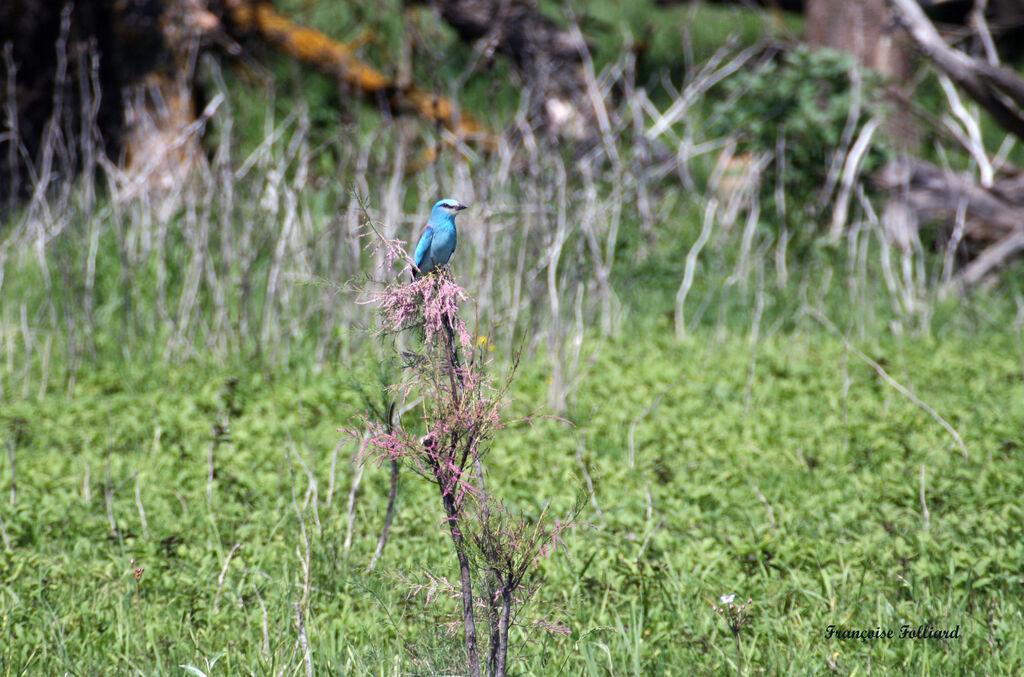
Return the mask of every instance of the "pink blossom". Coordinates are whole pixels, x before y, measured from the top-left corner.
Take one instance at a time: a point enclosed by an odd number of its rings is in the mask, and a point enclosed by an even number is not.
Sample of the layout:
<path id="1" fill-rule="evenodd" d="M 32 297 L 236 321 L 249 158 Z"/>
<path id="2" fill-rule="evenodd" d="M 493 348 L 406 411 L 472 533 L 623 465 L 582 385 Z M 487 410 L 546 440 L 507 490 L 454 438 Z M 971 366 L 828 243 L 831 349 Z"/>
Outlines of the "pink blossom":
<path id="1" fill-rule="evenodd" d="M 450 327 L 460 346 L 467 348 L 472 347 L 472 340 L 466 326 L 458 317 L 458 310 L 468 297 L 463 289 L 456 284 L 448 271 L 444 270 L 436 274 L 427 275 L 408 283 L 391 283 L 373 294 L 360 304 L 376 305 L 382 316 L 381 332 L 394 333 L 419 326 L 423 326 L 426 343 L 431 344 Z"/>
<path id="2" fill-rule="evenodd" d="M 407 264 L 410 271 L 413 261 L 406 250 L 406 242 L 395 238 L 388 238 L 378 231 L 372 221 L 367 221 L 359 236 L 367 241 L 365 248 L 375 255 L 379 253 L 382 258 L 385 272 L 391 271 L 396 261 L 401 261 Z"/>

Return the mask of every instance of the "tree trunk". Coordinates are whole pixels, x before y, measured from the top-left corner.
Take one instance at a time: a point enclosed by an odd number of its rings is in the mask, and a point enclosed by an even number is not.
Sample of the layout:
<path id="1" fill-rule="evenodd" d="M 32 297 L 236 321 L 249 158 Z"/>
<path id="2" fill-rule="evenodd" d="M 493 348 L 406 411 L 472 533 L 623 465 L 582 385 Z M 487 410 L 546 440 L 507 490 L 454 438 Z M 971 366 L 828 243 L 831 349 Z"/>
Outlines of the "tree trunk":
<path id="1" fill-rule="evenodd" d="M 807 0 L 805 10 L 807 25 L 806 41 L 813 47 L 828 47 L 848 52 L 856 57 L 862 64 L 895 81 L 902 82 L 909 76 L 911 63 L 905 40 L 894 32 L 885 0 L 860 0 L 853 2 L 846 0 Z"/>
<path id="2" fill-rule="evenodd" d="M 507 671 L 508 635 L 512 602 L 512 589 L 507 579 L 502 587 L 502 601 L 501 618 L 499 622 L 499 645 L 497 655 L 496 677 L 506 677 Z"/>
<path id="3" fill-rule="evenodd" d="M 500 624 L 500 605 L 496 600 L 497 591 L 494 585 L 498 578 L 494 570 L 487 572 L 486 594 L 488 595 L 487 601 L 489 639 L 488 656 L 488 675 L 493 677 L 497 674 L 498 656 L 501 641 Z"/>
<path id="4" fill-rule="evenodd" d="M 124 154 L 128 171 L 123 178 L 135 191 L 152 185 L 174 187 L 194 161 L 202 157 L 195 121 L 197 116 L 192 71 L 201 40 L 219 30 L 219 22 L 201 0 L 140 0 L 123 4 L 110 0 L 22 0 L 0 3 L 0 108 L 6 133 L 0 133 L 0 201 L 20 199 L 55 179 L 67 180 L 80 171 L 94 172 L 102 154 L 115 159 Z"/>
<path id="5" fill-rule="evenodd" d="M 825 47 L 844 51 L 856 57 L 861 64 L 877 72 L 898 85 L 907 81 L 911 73 L 912 61 L 906 38 L 896 30 L 885 0 L 806 0 L 805 15 L 807 28 L 806 41 L 813 47 Z M 910 114 L 901 106 L 885 120 L 884 130 L 889 141 L 902 148 L 911 148 L 917 145 L 919 131 Z"/>
<path id="6" fill-rule="evenodd" d="M 462 608 L 464 623 L 464 642 L 467 654 L 469 677 L 480 677 L 480 665 L 477 636 L 473 605 L 472 574 L 469 559 L 464 549 L 463 536 L 460 530 L 459 512 L 451 491 L 442 488 L 442 501 L 448 521 L 452 539 L 455 547 L 460 571 Z"/>
<path id="7" fill-rule="evenodd" d="M 163 191 L 170 191 L 181 185 L 193 167 L 204 158 L 198 130 L 193 124 L 198 116 L 194 69 L 202 40 L 220 30 L 220 20 L 206 8 L 204 0 L 163 0 L 158 5 L 160 13 L 155 25 L 162 49 L 161 57 L 133 86 L 125 103 L 127 177 L 136 183 Z"/>
<path id="8" fill-rule="evenodd" d="M 587 46 L 579 33 L 562 28 L 542 13 L 532 0 L 431 0 L 443 19 L 453 27 L 463 41 L 474 43 L 479 51 L 486 55 L 498 53 L 508 58 L 531 92 L 531 114 L 544 122 L 549 132 L 556 136 L 581 140 L 595 138 L 599 132 L 594 109 L 589 97 L 584 63 Z"/>

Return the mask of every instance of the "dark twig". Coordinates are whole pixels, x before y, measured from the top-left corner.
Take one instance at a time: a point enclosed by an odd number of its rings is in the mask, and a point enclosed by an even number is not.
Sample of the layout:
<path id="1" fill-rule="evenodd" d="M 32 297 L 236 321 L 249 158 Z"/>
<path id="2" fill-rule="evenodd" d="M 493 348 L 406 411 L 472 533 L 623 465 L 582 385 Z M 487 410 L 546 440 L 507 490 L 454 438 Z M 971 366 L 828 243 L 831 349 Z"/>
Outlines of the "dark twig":
<path id="1" fill-rule="evenodd" d="M 394 510 L 400 466 L 398 460 L 391 460 L 391 479 L 386 512 L 381 534 L 375 552 L 366 568 L 367 572 L 373 570 L 382 553 L 387 541 L 394 514 Z M 394 432 L 395 401 L 390 406 L 388 413 L 388 432 Z"/>

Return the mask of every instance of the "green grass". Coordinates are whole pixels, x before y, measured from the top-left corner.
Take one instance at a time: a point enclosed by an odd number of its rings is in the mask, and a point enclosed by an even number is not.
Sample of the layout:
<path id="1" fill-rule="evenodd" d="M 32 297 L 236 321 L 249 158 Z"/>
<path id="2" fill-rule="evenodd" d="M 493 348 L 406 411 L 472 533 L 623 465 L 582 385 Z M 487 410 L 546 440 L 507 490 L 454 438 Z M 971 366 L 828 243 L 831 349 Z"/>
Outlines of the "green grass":
<path id="1" fill-rule="evenodd" d="M 752 620 L 740 633 L 744 664 L 751 674 L 829 674 L 828 660 L 844 675 L 876 670 L 915 674 L 1009 674 L 1022 669 L 1020 566 L 1024 560 L 1019 493 L 1024 423 L 1024 380 L 1014 341 L 1000 332 L 873 346 L 869 353 L 962 433 L 971 457 L 965 462 L 944 429 L 819 329 L 772 336 L 759 343 L 752 372 L 749 343 L 703 332 L 679 343 L 664 329 L 637 340 L 588 340 L 591 363 L 571 402 L 572 429 L 554 421 L 502 431 L 487 458 L 492 489 L 530 515 L 550 500 L 557 514 L 584 485 L 576 449 L 595 483 L 595 500 L 561 552 L 544 563 L 545 584 L 531 613 L 568 624 L 571 634 L 517 636 L 515 674 L 645 675 L 718 674 L 734 669 L 733 637 L 709 607 L 724 592 L 754 598 Z M 317 673 L 428 674 L 458 671 L 459 643 L 438 628 L 454 612 L 453 600 L 410 597 L 408 583 L 425 583 L 424 571 L 454 577 L 435 495 L 409 472 L 402 476 L 396 522 L 380 569 L 370 576 L 362 571 L 376 543 L 387 495 L 387 470 L 368 466 L 357 500 L 352 547 L 344 549 L 350 446 L 339 454 L 332 500 L 327 500 L 337 430 L 361 404 L 349 371 L 339 365 L 319 375 L 300 371 L 270 381 L 241 367 L 187 364 L 173 370 L 151 366 L 134 373 L 110 364 L 80 379 L 73 396 L 6 402 L 0 408 L 6 446 L 16 460 L 16 502 L 10 504 L 11 464 L 2 465 L 4 546 L 0 555 L 0 665 L 4 674 L 96 673 L 182 674 L 181 664 L 212 674 L 265 673 L 301 663 L 293 605 L 303 600 L 303 558 L 309 556 L 310 592 L 304 626 Z M 897 628 L 906 623 L 961 628 L 959 641 L 826 641 L 825 626 Z M 526 414 L 542 404 L 547 385 L 544 364 L 528 361 L 515 388 L 513 410 Z M 211 432 L 224 415 L 231 431 L 215 442 Z M 923 518 L 919 487 L 923 466 L 929 522 Z M 633 422 L 634 468 L 629 465 L 629 428 Z M 211 444 L 216 477 L 207 491 Z M 269 647 L 263 651 L 264 606 Z"/>

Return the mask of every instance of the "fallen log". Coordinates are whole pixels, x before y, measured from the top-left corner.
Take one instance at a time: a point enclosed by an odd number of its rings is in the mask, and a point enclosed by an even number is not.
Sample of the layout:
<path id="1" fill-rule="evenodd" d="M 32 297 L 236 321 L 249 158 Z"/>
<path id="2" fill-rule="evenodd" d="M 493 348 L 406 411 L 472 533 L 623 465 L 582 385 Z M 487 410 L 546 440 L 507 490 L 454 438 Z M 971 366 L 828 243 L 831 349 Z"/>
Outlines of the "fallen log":
<path id="1" fill-rule="evenodd" d="M 303 26 L 278 13 L 270 3 L 264 1 L 250 2 L 243 0 L 228 2 L 228 20 L 235 31 L 254 34 L 284 53 L 316 69 L 353 87 L 369 100 L 384 103 L 394 113 L 416 114 L 449 130 L 460 140 L 476 143 L 488 150 L 496 148 L 498 138 L 471 114 L 462 110 L 449 98 L 432 93 L 415 85 L 399 86 L 393 78 L 358 59 L 350 47 L 317 30 Z"/>
<path id="2" fill-rule="evenodd" d="M 962 287 L 969 287 L 980 282 L 1024 251 L 1024 228 L 1018 228 L 1005 237 L 983 251 L 959 271 L 952 281 L 954 285 Z"/>
<path id="3" fill-rule="evenodd" d="M 994 180 L 991 187 L 984 187 L 970 177 L 943 169 L 917 158 L 907 158 L 890 162 L 872 177 L 876 185 L 892 192 L 883 221 L 890 240 L 905 248 L 923 225 L 939 224 L 950 237 L 961 226 L 962 230 L 957 236 L 967 245 L 966 252 L 971 258 L 954 277 L 954 284 L 973 286 L 1024 251 L 1024 172 L 1019 170 Z"/>
<path id="4" fill-rule="evenodd" d="M 992 188 L 985 188 L 971 178 L 938 167 L 918 158 L 909 157 L 902 160 L 893 160 L 872 177 L 876 184 L 893 192 L 895 199 L 904 201 L 915 215 L 918 223 L 938 222 L 953 225 L 960 211 L 964 212 L 964 238 L 983 245 L 999 240 L 1015 229 L 1024 225 L 1024 192 L 1021 174 L 994 180 Z"/>

